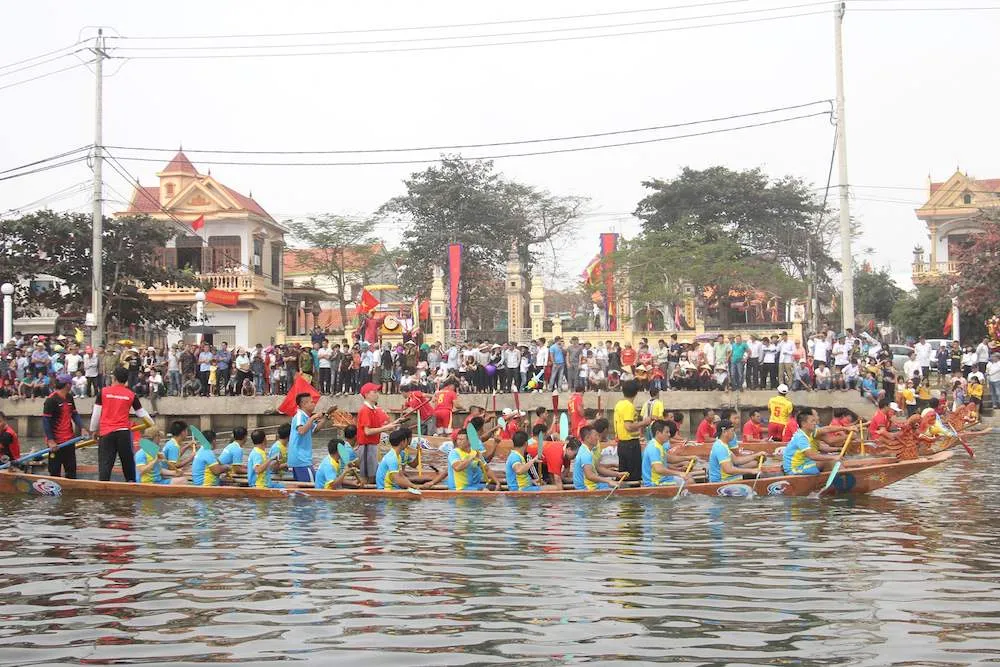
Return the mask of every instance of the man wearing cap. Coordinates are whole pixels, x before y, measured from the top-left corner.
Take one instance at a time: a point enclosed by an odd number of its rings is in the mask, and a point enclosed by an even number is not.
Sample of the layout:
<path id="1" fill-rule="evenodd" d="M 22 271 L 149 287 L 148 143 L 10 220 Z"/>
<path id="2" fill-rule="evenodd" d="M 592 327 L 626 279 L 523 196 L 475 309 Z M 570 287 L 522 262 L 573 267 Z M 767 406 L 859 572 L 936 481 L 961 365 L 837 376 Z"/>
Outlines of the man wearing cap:
<path id="1" fill-rule="evenodd" d="M 77 430 L 83 435 L 89 434 L 83 427 L 82 420 L 76 408 L 74 399 L 70 392 L 70 377 L 61 375 L 56 378 L 53 392 L 47 397 L 43 406 L 43 417 L 42 422 L 46 446 L 52 448 L 75 437 Z M 48 472 L 50 476 L 63 476 L 70 479 L 75 479 L 77 475 L 76 446 L 67 446 L 48 454 Z"/>
<path id="2" fill-rule="evenodd" d="M 777 395 L 768 400 L 769 418 L 767 435 L 769 439 L 780 441 L 784 430 L 787 423 L 792 414 L 794 407 L 790 400 L 787 400 L 788 386 L 783 383 L 777 386 Z"/>
<path id="3" fill-rule="evenodd" d="M 881 398 L 878 403 L 878 409 L 873 416 L 868 428 L 870 437 L 876 441 L 882 441 L 891 440 L 892 417 L 902 412 L 897 403 L 891 402 L 886 398 Z"/>
<path id="4" fill-rule="evenodd" d="M 435 424 L 434 415 L 434 410 L 431 404 L 432 397 L 426 395 L 411 384 L 402 386 L 401 391 L 404 397 L 403 407 L 405 411 L 404 414 L 411 414 L 416 412 L 418 420 L 421 422 L 422 428 L 420 432 L 424 434 L 429 434 L 433 433 Z"/>
<path id="5" fill-rule="evenodd" d="M 378 447 L 382 433 L 390 433 L 399 427 L 399 420 L 391 421 L 385 412 L 378 406 L 379 392 L 379 385 L 369 381 L 361 387 L 360 393 L 364 402 L 357 416 L 357 442 L 359 449 L 359 462 L 360 472 L 366 479 L 366 483 L 374 483 L 379 465 L 378 454 Z"/>

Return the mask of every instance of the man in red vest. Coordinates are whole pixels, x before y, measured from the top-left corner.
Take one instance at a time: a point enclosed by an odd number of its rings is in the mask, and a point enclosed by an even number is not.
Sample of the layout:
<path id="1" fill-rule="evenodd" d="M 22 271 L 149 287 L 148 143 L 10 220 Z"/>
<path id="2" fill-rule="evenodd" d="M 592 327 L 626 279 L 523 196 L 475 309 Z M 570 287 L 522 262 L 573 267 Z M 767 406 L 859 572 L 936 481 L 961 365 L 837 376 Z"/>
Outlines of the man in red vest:
<path id="1" fill-rule="evenodd" d="M 87 435 L 87 431 L 82 426 L 82 420 L 77 411 L 73 397 L 70 392 L 70 383 L 66 376 L 57 378 L 53 392 L 47 397 L 43 406 L 43 428 L 46 446 L 51 447 L 74 438 L 77 429 L 81 429 L 81 435 Z M 62 476 L 72 479 L 77 478 L 76 446 L 68 446 L 49 453 L 48 460 L 48 472 L 50 476 Z"/>
<path id="2" fill-rule="evenodd" d="M 112 385 L 102 389 L 96 398 L 91 419 L 91 431 L 98 433 L 100 438 L 98 454 L 99 480 L 109 482 L 116 457 L 120 458 L 123 474 L 127 482 L 136 482 L 135 462 L 132 445 L 130 415 L 131 411 L 152 426 L 154 421 L 142 406 L 138 398 L 128 387 L 128 370 L 120 366 L 114 369 Z"/>

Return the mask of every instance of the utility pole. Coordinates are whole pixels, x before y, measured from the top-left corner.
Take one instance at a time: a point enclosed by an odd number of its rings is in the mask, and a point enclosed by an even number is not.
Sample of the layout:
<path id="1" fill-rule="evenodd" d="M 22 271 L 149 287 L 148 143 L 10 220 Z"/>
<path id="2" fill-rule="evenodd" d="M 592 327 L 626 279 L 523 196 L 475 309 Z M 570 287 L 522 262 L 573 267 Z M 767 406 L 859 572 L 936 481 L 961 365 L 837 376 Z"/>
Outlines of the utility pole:
<path id="1" fill-rule="evenodd" d="M 91 308 L 94 320 L 92 343 L 95 348 L 104 345 L 105 332 L 103 308 L 103 274 L 102 270 L 103 248 L 103 201 L 102 162 L 103 140 L 102 136 L 103 110 L 102 98 L 103 60 L 107 57 L 102 29 L 98 29 L 93 52 L 95 56 L 96 73 L 95 120 L 95 134 L 93 152 L 93 172 L 94 178 L 93 191 L 92 244 L 92 301 Z"/>
<path id="2" fill-rule="evenodd" d="M 838 0 L 834 5 L 835 33 L 836 103 L 838 174 L 839 179 L 841 256 L 843 293 L 842 298 L 842 326 L 844 330 L 855 327 L 853 265 L 851 245 L 851 224 L 848 185 L 846 120 L 844 86 L 842 29 L 846 6 L 845 0 Z"/>

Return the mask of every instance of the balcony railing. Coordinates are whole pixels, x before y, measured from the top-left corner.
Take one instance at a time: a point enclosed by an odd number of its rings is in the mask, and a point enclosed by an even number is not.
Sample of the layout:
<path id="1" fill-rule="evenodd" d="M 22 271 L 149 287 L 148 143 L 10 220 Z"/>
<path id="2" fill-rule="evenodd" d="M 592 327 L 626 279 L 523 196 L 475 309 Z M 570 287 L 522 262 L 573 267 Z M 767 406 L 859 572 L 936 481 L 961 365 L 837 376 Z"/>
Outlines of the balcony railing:
<path id="1" fill-rule="evenodd" d="M 266 288 L 268 283 L 263 277 L 250 273 L 202 273 L 196 274 L 196 278 L 208 284 L 209 288 L 244 293 L 256 293 L 263 292 Z M 174 283 L 165 283 L 147 291 L 156 295 L 175 294 L 188 294 L 193 295 L 200 289 L 196 287 L 182 287 Z"/>
<path id="2" fill-rule="evenodd" d="M 925 278 L 953 274 L 958 272 L 958 262 L 954 261 L 939 261 L 934 263 L 928 262 L 914 262 L 912 265 L 912 274 L 914 278 Z"/>

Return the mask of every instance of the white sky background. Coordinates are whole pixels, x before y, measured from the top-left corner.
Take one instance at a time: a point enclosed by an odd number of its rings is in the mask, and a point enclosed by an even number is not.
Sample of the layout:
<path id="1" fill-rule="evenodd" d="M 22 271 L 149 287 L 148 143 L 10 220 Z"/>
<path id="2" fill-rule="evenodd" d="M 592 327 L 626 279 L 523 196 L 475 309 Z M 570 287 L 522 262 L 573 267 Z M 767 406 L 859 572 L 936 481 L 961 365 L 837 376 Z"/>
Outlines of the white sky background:
<path id="1" fill-rule="evenodd" d="M 202 173 L 209 168 L 199 148 L 276 150 L 359 149 L 490 142 L 635 128 L 748 112 L 834 97 L 832 7 L 825 5 L 786 10 L 784 14 L 823 10 L 821 15 L 693 30 L 575 41 L 420 52 L 279 58 L 107 61 L 104 144 L 184 149 Z M 1000 177 L 995 127 L 998 11 L 910 12 L 859 12 L 860 8 L 1000 6 L 984 0 L 849 0 L 845 31 L 848 137 L 852 211 L 865 233 L 857 248 L 874 247 L 873 263 L 887 268 L 908 288 L 912 246 L 926 243 L 926 230 L 912 212 L 925 199 L 928 174 L 942 181 L 958 166 L 978 178 Z M 478 22 L 690 5 L 698 0 L 605 2 L 571 1 L 479 3 L 437 1 L 364 3 L 324 2 L 56 2 L 8 3 L 0 29 L 0 66 L 75 42 L 83 26 L 107 25 L 126 37 L 321 31 Z M 563 260 L 574 278 L 597 251 L 600 231 L 635 233 L 639 225 L 628 215 L 643 196 L 642 179 L 675 177 L 683 166 L 761 167 L 772 176 L 795 174 L 820 187 L 825 184 L 834 130 L 826 118 L 818 117 L 775 126 L 646 145 L 558 155 L 497 159 L 498 168 L 509 177 L 558 193 L 590 197 L 589 211 Z M 320 212 L 366 215 L 403 190 L 401 180 L 422 166 L 298 167 L 215 165 L 210 170 L 222 183 L 253 196 L 278 220 Z M 90 143 L 93 139 L 93 75 L 79 68 L 1 91 L 0 170 Z M 329 43 L 451 34 L 486 34 L 559 27 L 626 23 L 796 5 L 809 0 L 748 0 L 700 8 L 562 22 L 486 26 L 464 30 L 255 39 L 232 43 Z M 15 208 L 89 179 L 91 171 L 82 163 L 0 183 L 0 211 Z M 283 161 L 437 157 L 424 153 L 399 156 L 215 156 L 219 159 Z M 142 153 L 156 162 L 123 162 L 147 186 L 172 154 Z M 88 210 L 89 193 L 82 189 L 51 203 L 53 210 Z M 530 150 L 532 145 L 461 151 L 465 157 Z M 104 169 L 110 187 L 128 196 L 132 190 L 114 170 Z M 69 60 L 1 79 L 2 85 L 73 62 Z M 128 40 L 132 46 L 190 45 L 194 42 Z M 377 230 L 392 246 L 398 238 L 398 229 Z M 613 31 L 641 30 L 682 24 L 658 23 Z M 605 141 L 670 135 L 670 131 Z"/>

